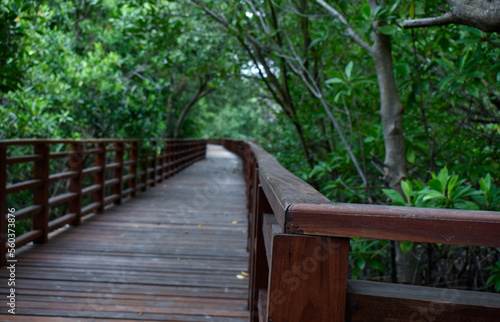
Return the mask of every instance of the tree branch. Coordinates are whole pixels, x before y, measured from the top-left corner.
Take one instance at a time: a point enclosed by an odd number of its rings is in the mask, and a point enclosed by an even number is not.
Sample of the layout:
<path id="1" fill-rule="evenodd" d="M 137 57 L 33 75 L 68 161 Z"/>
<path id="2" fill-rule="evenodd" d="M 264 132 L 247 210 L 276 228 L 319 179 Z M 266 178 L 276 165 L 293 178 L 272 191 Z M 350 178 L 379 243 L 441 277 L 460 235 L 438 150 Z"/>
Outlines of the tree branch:
<path id="1" fill-rule="evenodd" d="M 348 36 L 352 39 L 361 47 L 369 52 L 371 52 L 371 47 L 359 37 L 359 35 L 354 31 L 345 18 L 342 14 L 341 14 L 335 9 L 322 0 L 317 0 L 317 3 L 327 10 L 330 14 L 332 16 L 343 24 L 347 32 L 347 36 Z"/>
<path id="2" fill-rule="evenodd" d="M 500 0 L 445 0 L 450 6 L 452 10 L 439 17 L 426 18 L 414 20 L 407 20 L 403 22 L 403 28 L 417 28 L 453 24 L 467 25 L 481 30 L 485 32 L 500 32 Z"/>

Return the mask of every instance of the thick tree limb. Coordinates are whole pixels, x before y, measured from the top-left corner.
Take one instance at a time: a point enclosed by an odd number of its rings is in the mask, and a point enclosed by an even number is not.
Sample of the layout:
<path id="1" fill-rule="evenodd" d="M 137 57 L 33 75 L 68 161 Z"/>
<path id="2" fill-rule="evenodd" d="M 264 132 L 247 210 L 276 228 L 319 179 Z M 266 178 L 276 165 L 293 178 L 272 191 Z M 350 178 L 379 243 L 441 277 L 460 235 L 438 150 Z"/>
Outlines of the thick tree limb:
<path id="1" fill-rule="evenodd" d="M 470 26 L 481 30 L 485 32 L 500 32 L 500 0 L 446 0 L 452 10 L 439 17 L 426 18 L 414 20 L 407 20 L 403 22 L 403 28 L 418 28 L 452 24 L 457 24 Z"/>

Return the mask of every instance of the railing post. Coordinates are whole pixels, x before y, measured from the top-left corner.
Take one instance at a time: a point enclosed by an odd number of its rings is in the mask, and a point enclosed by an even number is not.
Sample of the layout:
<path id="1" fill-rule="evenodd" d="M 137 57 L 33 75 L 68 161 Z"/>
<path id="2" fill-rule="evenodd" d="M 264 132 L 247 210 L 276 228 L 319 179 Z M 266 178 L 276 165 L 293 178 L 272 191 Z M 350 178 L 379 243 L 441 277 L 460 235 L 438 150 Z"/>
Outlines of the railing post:
<path id="1" fill-rule="evenodd" d="M 148 154 L 147 149 L 143 147 L 140 151 L 140 156 L 141 162 L 140 160 L 142 174 L 141 175 L 140 180 L 143 185 L 142 187 L 142 191 L 146 191 L 148 187 Z"/>
<path id="2" fill-rule="evenodd" d="M 49 169 L 50 171 L 49 162 L 50 148 L 48 143 L 38 143 L 34 145 L 34 153 L 42 156 L 42 159 L 34 162 L 34 179 L 38 179 L 42 180 L 42 184 L 33 190 L 33 205 L 42 205 L 42 212 L 33 218 L 33 230 L 40 230 L 42 235 L 33 242 L 39 244 L 48 243 L 49 221 Z"/>
<path id="3" fill-rule="evenodd" d="M 156 140 L 152 140 L 152 148 L 153 154 L 151 162 L 151 166 L 153 170 L 152 173 L 151 177 L 152 181 L 152 185 L 153 187 L 156 186 L 157 168 L 156 170 L 157 160 L 157 144 Z"/>
<path id="4" fill-rule="evenodd" d="M 272 210 L 268 202 L 264 192 L 261 186 L 257 184 L 254 188 L 255 193 L 254 204 L 254 211 L 250 226 L 249 255 L 250 253 L 250 274 L 249 297 L 249 304 L 251 321 L 258 322 L 259 320 L 258 312 L 259 290 L 267 288 L 268 286 L 269 267 L 267 261 L 266 250 L 262 228 L 263 222 L 263 217 L 264 213 L 270 213 Z"/>
<path id="5" fill-rule="evenodd" d="M 349 238 L 319 237 L 285 234 L 278 234 L 273 237 L 267 302 L 268 312 L 266 321 L 344 321 L 346 300 L 349 251 Z"/>
<path id="6" fill-rule="evenodd" d="M 101 167 L 101 170 L 95 173 L 94 179 L 94 183 L 100 185 L 100 189 L 94 193 L 94 197 L 95 201 L 99 203 L 99 207 L 96 210 L 97 213 L 103 213 L 105 205 L 105 192 L 106 170 L 106 143 L 102 142 L 103 143 L 97 143 L 96 146 L 100 151 L 95 154 L 95 165 Z"/>
<path id="7" fill-rule="evenodd" d="M 138 155 L 138 143 L 136 142 L 131 142 L 130 145 L 131 145 L 130 156 L 130 160 L 135 161 L 131 164 L 130 169 L 130 174 L 134 174 L 134 178 L 130 179 L 129 182 L 129 187 L 133 188 L 133 192 L 131 193 L 131 197 L 136 197 L 137 193 L 137 179 L 138 181 L 137 174 L 138 164 L 139 160 Z"/>
<path id="8" fill-rule="evenodd" d="M 122 142 L 115 142 L 115 149 L 116 147 L 115 156 L 115 163 L 119 163 L 119 167 L 114 169 L 114 179 L 118 179 L 118 183 L 115 184 L 113 188 L 113 194 L 117 194 L 118 195 L 118 199 L 114 200 L 114 204 L 121 204 L 123 199 L 122 195 L 123 189 L 123 167 L 124 147 L 124 143 Z"/>
<path id="9" fill-rule="evenodd" d="M 0 145 L 0 230 L 0 266 L 4 266 L 6 263 L 6 255 L 7 251 L 6 249 L 7 215 L 6 193 L 7 179 L 7 164 L 6 166 L 7 158 L 7 147 L 3 145 Z"/>
<path id="10" fill-rule="evenodd" d="M 173 170 L 172 161 L 173 163 L 172 154 L 172 146 L 171 141 L 167 139 L 166 142 L 166 151 L 167 157 L 166 155 L 167 161 L 167 178 L 172 176 L 173 174 Z"/>
<path id="11" fill-rule="evenodd" d="M 71 224 L 74 226 L 79 226 L 81 223 L 82 194 L 82 172 L 84 164 L 83 145 L 78 142 L 73 142 L 71 146 L 72 153 L 70 157 L 70 171 L 76 171 L 78 174 L 74 177 L 70 179 L 70 184 L 69 191 L 72 192 L 77 193 L 77 196 L 69 202 L 69 213 L 76 213 L 76 218 Z"/>
<path id="12" fill-rule="evenodd" d="M 158 173 L 158 182 L 162 182 L 163 181 L 164 173 L 164 150 L 162 145 L 160 144 L 158 144 L 158 146 L 160 154 L 158 154 L 158 164 L 159 168 Z M 161 142 L 160 140 L 159 142 Z M 160 147 L 161 145 L 161 149 Z"/>

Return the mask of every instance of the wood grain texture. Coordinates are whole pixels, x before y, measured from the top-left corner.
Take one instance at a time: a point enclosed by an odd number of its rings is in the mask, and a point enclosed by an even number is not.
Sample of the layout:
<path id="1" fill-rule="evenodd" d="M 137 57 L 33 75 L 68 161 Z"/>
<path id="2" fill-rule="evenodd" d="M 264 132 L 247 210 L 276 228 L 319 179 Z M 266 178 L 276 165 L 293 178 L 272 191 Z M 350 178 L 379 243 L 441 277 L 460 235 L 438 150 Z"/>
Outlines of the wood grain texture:
<path id="1" fill-rule="evenodd" d="M 294 205 L 289 208 L 287 220 L 287 231 L 299 234 L 346 237 L 351 237 L 437 243 L 480 246 L 500 247 L 500 212 L 476 211 L 387 206 L 333 203 L 328 205 Z"/>
<path id="2" fill-rule="evenodd" d="M 498 321 L 500 316 L 500 294 L 435 288 L 407 285 L 365 281 L 348 280 L 348 304 L 347 321 L 412 321 L 416 322 L 433 321 L 457 322 L 466 321 Z"/>
<path id="3" fill-rule="evenodd" d="M 4 304 L 0 306 L 0 320 L 50 321 L 69 320 L 89 321 L 95 319 L 111 320 L 186 321 L 248 321 L 248 278 L 240 279 L 236 276 L 248 270 L 246 201 L 241 162 L 237 157 L 221 148 L 211 146 L 206 160 L 197 163 L 178 174 L 119 206 L 112 207 L 103 214 L 97 214 L 85 220 L 77 227 L 69 227 L 53 236 L 47 245 L 27 245 L 18 257 L 16 276 L 16 316 L 8 315 Z M 5 298 L 7 294 L 7 269 L 0 270 L 0 295 Z"/>
<path id="4" fill-rule="evenodd" d="M 268 292 L 268 311 L 267 320 L 278 321 L 344 321 L 345 307 L 349 252 L 349 239 L 325 237 L 315 237 L 285 234 L 273 236 L 272 255 Z"/>

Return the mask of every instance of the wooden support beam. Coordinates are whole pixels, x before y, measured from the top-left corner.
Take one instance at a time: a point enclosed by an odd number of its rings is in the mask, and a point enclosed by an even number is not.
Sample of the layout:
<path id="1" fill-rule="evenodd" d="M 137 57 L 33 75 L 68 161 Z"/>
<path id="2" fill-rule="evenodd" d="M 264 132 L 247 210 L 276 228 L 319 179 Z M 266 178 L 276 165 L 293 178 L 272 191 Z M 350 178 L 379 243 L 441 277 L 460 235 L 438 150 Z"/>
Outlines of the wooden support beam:
<path id="1" fill-rule="evenodd" d="M 129 180 L 129 188 L 133 188 L 133 192 L 131 193 L 131 197 L 136 197 L 137 191 L 137 178 L 138 160 L 139 162 L 138 156 L 139 152 L 138 147 L 138 143 L 136 142 L 131 142 L 130 159 L 131 161 L 135 161 L 130 165 L 129 172 L 131 174 L 135 176 Z"/>
<path id="2" fill-rule="evenodd" d="M 345 311 L 349 253 L 349 239 L 345 238 L 319 237 L 313 237 L 300 235 L 281 234 L 273 236 L 272 253 L 272 260 L 270 264 L 270 271 L 268 293 L 268 308 L 267 321 L 344 321 Z"/>
<path id="3" fill-rule="evenodd" d="M 83 175 L 82 172 L 84 164 L 83 143 L 76 142 L 71 144 L 71 148 L 72 152 L 70 159 L 70 171 L 74 171 L 78 174 L 70 179 L 70 184 L 69 191 L 78 195 L 69 202 L 69 212 L 75 214 L 75 218 L 70 224 L 74 226 L 78 226 L 81 224 L 81 220 L 82 196 L 82 179 Z"/>
<path id="4" fill-rule="evenodd" d="M 250 246 L 249 250 L 250 260 L 250 275 L 249 296 L 250 320 L 256 322 L 258 321 L 258 310 L 259 290 L 267 288 L 268 284 L 269 267 L 266 255 L 264 238 L 262 230 L 263 219 L 264 213 L 268 213 L 272 210 L 266 198 L 261 186 L 257 184 L 254 188 L 255 190 L 254 197 L 254 212 L 252 215 L 252 223 L 250 227 Z M 259 173 L 256 170 L 256 175 Z"/>
<path id="5" fill-rule="evenodd" d="M 99 203 L 99 207 L 95 211 L 98 213 L 103 213 L 105 205 L 105 196 L 106 164 L 106 153 L 107 155 L 106 147 L 106 143 L 97 143 L 96 146 L 100 151 L 95 154 L 95 166 L 100 167 L 100 171 L 95 172 L 94 179 L 94 183 L 100 185 L 100 189 L 94 193 L 94 201 Z"/>
<path id="6" fill-rule="evenodd" d="M 116 204 L 121 204 L 122 202 L 123 180 L 123 169 L 124 147 L 124 143 L 122 142 L 115 142 L 115 163 L 118 163 L 119 165 L 114 171 L 114 178 L 118 180 L 118 182 L 114 185 L 113 190 L 113 194 L 115 194 L 119 196 L 114 202 Z"/>
<path id="7" fill-rule="evenodd" d="M 34 146 L 34 153 L 42 156 L 42 159 L 34 162 L 34 173 L 33 178 L 42 180 L 42 184 L 36 188 L 33 189 L 33 204 L 42 206 L 42 212 L 33 218 L 33 230 L 39 230 L 42 234 L 33 242 L 40 244 L 46 243 L 48 242 L 50 206 L 49 203 L 49 191 L 50 151 L 49 143 L 36 143 Z"/>

